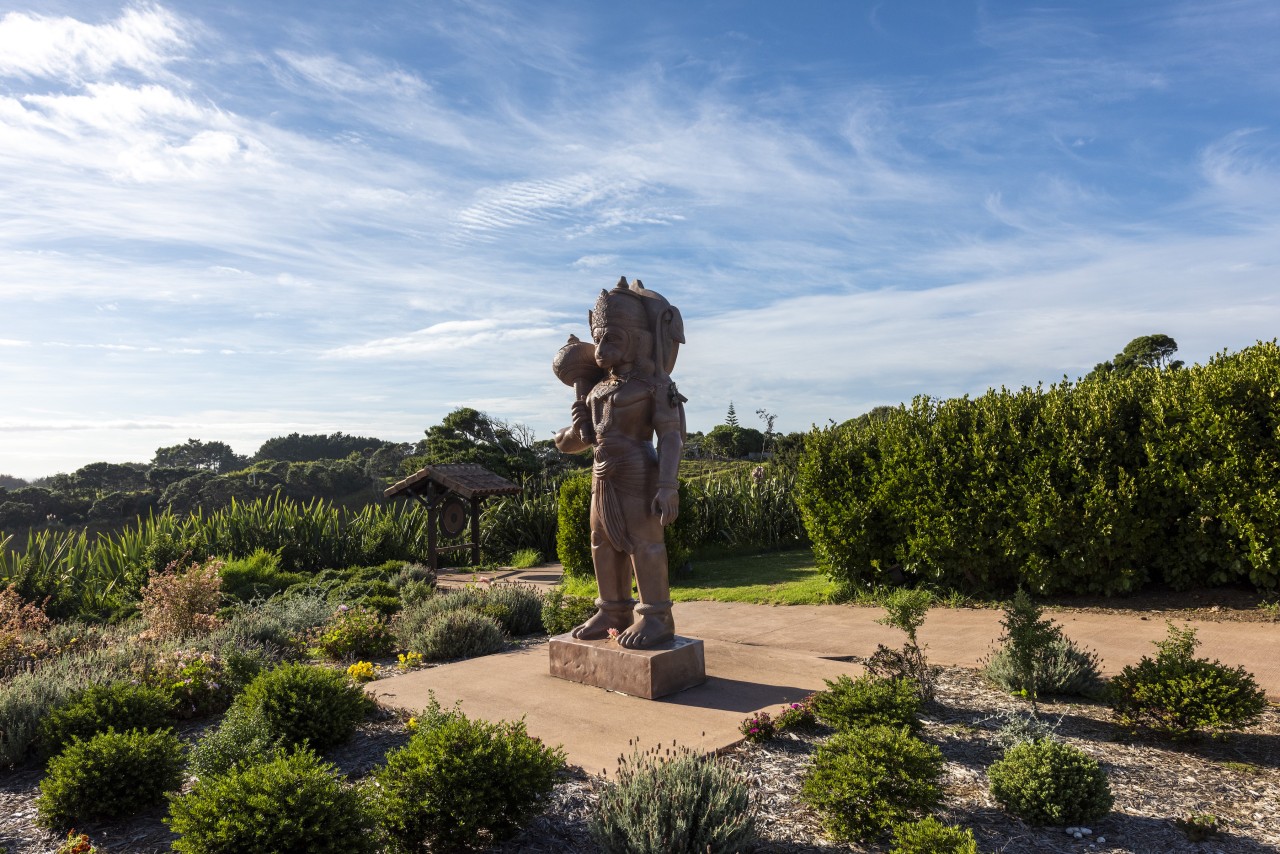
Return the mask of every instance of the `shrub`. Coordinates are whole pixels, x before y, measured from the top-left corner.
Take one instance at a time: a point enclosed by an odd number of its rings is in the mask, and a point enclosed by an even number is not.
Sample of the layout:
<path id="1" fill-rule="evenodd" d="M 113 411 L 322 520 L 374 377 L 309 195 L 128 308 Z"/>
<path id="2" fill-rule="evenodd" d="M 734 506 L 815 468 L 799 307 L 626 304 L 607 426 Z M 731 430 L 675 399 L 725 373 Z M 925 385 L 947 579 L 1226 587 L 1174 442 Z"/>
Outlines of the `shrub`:
<path id="1" fill-rule="evenodd" d="M 1216 661 L 1193 658 L 1198 642 L 1193 628 L 1179 629 L 1169 622 L 1167 639 L 1157 642 L 1158 653 L 1155 659 L 1145 657 L 1136 665 L 1127 666 L 1109 684 L 1108 701 L 1117 720 L 1124 726 L 1145 728 L 1176 739 L 1190 739 L 1205 731 L 1216 733 L 1240 728 L 1257 719 L 1265 707 L 1265 695 L 1251 674 L 1242 667 L 1229 668 Z"/>
<path id="2" fill-rule="evenodd" d="M 222 591 L 228 596 L 243 602 L 269 598 L 293 585 L 306 581 L 306 576 L 295 572 L 282 572 L 278 555 L 263 549 L 259 549 L 247 557 L 228 561 L 221 566 Z"/>
<path id="3" fill-rule="evenodd" d="M 1061 627 L 1043 616 L 1043 608 L 1032 600 L 1025 590 L 1019 589 L 1005 611 L 1001 622 L 1004 629 L 999 649 L 989 657 L 983 672 L 994 682 L 1005 690 L 1029 698 L 1034 706 L 1040 693 L 1075 694 L 1083 696 L 1092 696 L 1100 691 L 1102 683 L 1096 654 L 1083 651 L 1063 635 Z"/>
<path id="4" fill-rule="evenodd" d="M 1110 811 L 1113 801 L 1106 774 L 1097 762 L 1073 746 L 1046 739 L 1018 743 L 988 769 L 991 794 L 1003 808 L 1031 824 L 1056 826 L 1085 823 L 1102 818 Z"/>
<path id="5" fill-rule="evenodd" d="M 334 766 L 323 762 L 312 751 L 297 747 L 291 752 L 279 751 L 256 764 L 240 766 L 229 773 L 197 779 L 190 792 L 172 800 L 167 824 L 177 836 L 172 849 L 183 854 L 221 854 L 227 852 L 266 854 L 273 852 L 304 851 L 319 854 L 358 854 L 378 851 L 375 819 L 362 791 L 345 784 Z"/>
<path id="6" fill-rule="evenodd" d="M 774 737 L 776 730 L 776 724 L 767 712 L 760 712 L 745 719 L 740 725 L 739 730 L 745 737 L 747 741 L 754 743 L 761 743 L 769 741 Z"/>
<path id="7" fill-rule="evenodd" d="M 140 674 L 143 683 L 159 688 L 167 694 L 172 704 L 173 714 L 181 718 L 196 718 L 224 711 L 230 704 L 236 685 L 236 679 L 227 673 L 223 660 L 214 653 L 182 650 L 160 656 L 157 661 L 144 664 Z"/>
<path id="8" fill-rule="evenodd" d="M 231 707 L 216 729 L 207 730 L 191 749 L 188 766 L 191 773 L 202 779 L 222 774 L 243 763 L 268 759 L 282 744 L 281 736 L 272 732 L 260 709 L 240 704 Z"/>
<path id="9" fill-rule="evenodd" d="M 506 619 L 499 621 L 505 631 L 514 637 L 535 633 L 542 631 L 541 613 L 543 604 L 543 597 L 539 590 L 531 585 L 510 583 L 499 583 L 492 586 L 486 593 L 486 603 L 504 608 L 507 613 Z"/>
<path id="10" fill-rule="evenodd" d="M 588 577 L 594 572 L 591 554 L 589 517 L 591 496 L 591 470 L 569 474 L 562 482 L 558 493 L 556 545 L 557 555 L 567 575 Z"/>
<path id="11" fill-rule="evenodd" d="M 589 597 L 567 595 L 559 590 L 552 590 L 544 599 L 541 615 L 544 630 L 551 635 L 562 634 L 583 623 L 593 615 L 597 609 L 594 600 Z"/>
<path id="12" fill-rule="evenodd" d="M 66 841 L 60 845 L 54 854 L 98 854 L 98 849 L 92 845 L 88 835 L 81 833 L 76 833 L 74 829 L 69 831 Z M 7 849 L 0 849 L 0 851 L 7 853 Z"/>
<path id="13" fill-rule="evenodd" d="M 15 585 L 10 584 L 0 591 L 0 633 L 9 634 L 43 633 L 51 627 L 51 620 L 45 613 L 42 607 L 30 602 L 24 602 Z"/>
<path id="14" fill-rule="evenodd" d="M 70 823 L 93 819 L 125 817 L 163 802 L 165 792 L 179 788 L 182 781 L 183 745 L 170 729 L 147 733 L 137 729 L 123 734 L 110 729 L 85 741 L 77 739 L 51 761 L 36 803 L 41 825 L 55 829 L 66 828 Z"/>
<path id="15" fill-rule="evenodd" d="M 817 749 L 813 764 L 802 784 L 802 798 L 818 811 L 827 830 L 838 839 L 868 841 L 878 836 L 891 826 L 933 809 L 940 802 L 942 791 L 939 781 L 944 760 L 939 749 L 916 738 L 908 728 L 872 724 L 859 728 L 837 733 Z"/>
<path id="16" fill-rule="evenodd" d="M 1096 653 L 1080 649 L 1070 638 L 1059 637 L 1038 651 L 1034 664 L 1034 695 L 1069 695 L 1095 698 L 1102 695 L 1105 684 L 1099 670 L 1099 659 Z M 1010 693 L 1018 693 L 1024 677 L 1018 673 L 1013 656 L 1005 646 L 994 652 L 988 659 L 983 670 L 984 675 L 994 683 Z"/>
<path id="17" fill-rule="evenodd" d="M 245 604 L 235 609 L 225 625 L 218 630 L 217 636 L 240 646 L 255 645 L 270 649 L 278 657 L 293 657 L 303 649 L 299 639 L 315 628 L 326 623 L 334 610 L 322 592 L 297 588 L 286 596 L 273 598 L 265 602 Z"/>
<path id="18" fill-rule="evenodd" d="M 0 687 L 0 768 L 21 763 L 38 743 L 42 726 L 52 710 L 66 704 L 91 685 L 131 677 L 134 649 L 119 647 L 101 649 L 91 649 L 79 654 L 62 656 L 45 662 L 37 672 L 19 672 Z"/>
<path id="19" fill-rule="evenodd" d="M 345 605 L 340 605 L 325 626 L 319 630 L 315 642 L 320 651 L 328 658 L 339 659 L 355 656 L 379 657 L 387 654 L 394 648 L 394 639 L 385 621 L 378 613 L 361 606 L 352 607 Z"/>
<path id="20" fill-rule="evenodd" d="M 607 854 L 690 854 L 705 852 L 728 854 L 749 848 L 755 837 L 754 816 L 750 813 L 748 786 L 723 759 L 681 749 L 668 758 L 659 754 L 659 747 L 642 752 L 637 750 L 620 762 L 616 781 L 606 786 L 588 823 L 592 839 Z"/>
<path id="21" fill-rule="evenodd" d="M 914 732 L 921 728 L 917 715 L 922 702 L 913 680 L 887 678 L 865 675 L 855 680 L 843 674 L 836 681 L 826 680 L 828 689 L 813 696 L 813 710 L 819 720 L 837 730 L 842 731 L 870 725 L 905 726 Z"/>
<path id="22" fill-rule="evenodd" d="M 181 638 L 210 631 L 217 625 L 216 615 L 221 597 L 220 561 L 211 559 L 202 564 L 196 563 L 184 570 L 180 569 L 177 561 L 166 566 L 164 570 L 150 573 L 147 585 L 142 589 L 140 609 L 152 635 L 161 638 Z"/>
<path id="23" fill-rule="evenodd" d="M 393 621 L 393 629 L 396 639 L 401 647 L 409 649 L 418 649 L 419 645 L 418 640 L 425 632 L 428 626 L 440 615 L 452 611 L 463 610 L 482 611 L 486 600 L 484 592 L 477 587 L 469 586 L 463 588 L 446 591 L 435 595 L 403 610 Z"/>
<path id="24" fill-rule="evenodd" d="M 284 743 L 291 746 L 307 742 L 313 748 L 321 751 L 348 740 L 354 732 L 356 726 L 368 712 L 373 703 L 359 687 L 350 684 L 342 673 L 321 667 L 292 663 L 286 663 L 257 677 L 236 700 L 235 705 L 242 705 L 260 715 L 270 733 L 279 735 Z"/>
<path id="25" fill-rule="evenodd" d="M 75 738 L 86 740 L 113 728 L 122 732 L 130 730 L 154 731 L 169 727 L 174 709 L 169 693 L 158 687 L 117 682 L 106 685 L 96 685 L 86 688 L 66 704 L 52 710 L 41 724 L 41 741 L 45 755 L 54 756 Z"/>
<path id="26" fill-rule="evenodd" d="M 951 827 L 930 816 L 917 821 L 901 823 L 894 827 L 893 834 L 894 844 L 891 850 L 892 854 L 978 854 L 977 844 L 972 832 L 967 828 Z"/>
<path id="27" fill-rule="evenodd" d="M 1052 740 L 1057 738 L 1057 732 L 1061 719 L 1056 723 L 1050 723 L 1042 719 L 1033 711 L 1027 712 L 1016 710 L 997 714 L 997 719 L 1001 721 L 995 733 L 995 740 L 1006 750 L 1024 742 L 1043 740 Z"/>
<path id="28" fill-rule="evenodd" d="M 818 721 L 814 708 L 816 695 L 811 695 L 800 702 L 795 702 L 784 705 L 773 721 L 778 732 L 793 730 L 804 731 L 814 731 L 818 726 Z"/>
<path id="29" fill-rule="evenodd" d="M 426 628 L 420 639 L 420 652 L 428 661 L 439 661 L 469 658 L 491 654 L 505 648 L 506 640 L 498 623 L 489 616 L 465 610 L 444 613 L 433 620 Z"/>
<path id="30" fill-rule="evenodd" d="M 872 675 L 913 680 L 922 700 L 928 702 L 934 698 L 936 677 L 934 668 L 930 667 L 918 642 L 917 633 L 933 600 L 932 594 L 928 590 L 899 588 L 892 591 L 883 603 L 887 614 L 876 622 L 900 629 L 907 635 L 907 640 L 901 650 L 894 650 L 881 644 L 865 665 Z"/>
<path id="31" fill-rule="evenodd" d="M 546 803 L 565 758 L 562 749 L 551 749 L 527 735 L 523 722 L 493 723 L 469 720 L 457 710 L 443 712 L 434 704 L 418 718 L 418 726 L 407 745 L 386 755 L 386 765 L 376 772 L 379 814 L 390 835 L 408 851 L 445 850 L 478 847 L 507 838 Z"/>

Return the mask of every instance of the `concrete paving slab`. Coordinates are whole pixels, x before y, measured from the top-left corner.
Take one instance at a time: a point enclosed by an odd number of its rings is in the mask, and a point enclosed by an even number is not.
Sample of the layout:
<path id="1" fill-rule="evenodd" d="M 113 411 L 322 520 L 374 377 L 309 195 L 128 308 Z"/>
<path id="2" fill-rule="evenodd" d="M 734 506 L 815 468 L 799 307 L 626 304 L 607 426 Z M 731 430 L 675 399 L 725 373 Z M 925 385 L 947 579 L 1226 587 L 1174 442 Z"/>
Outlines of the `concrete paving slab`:
<path id="1" fill-rule="evenodd" d="M 367 690 L 386 706 L 417 712 L 428 704 L 430 691 L 446 707 L 458 700 L 467 716 L 497 721 L 524 718 L 529 732 L 546 743 L 564 745 L 570 762 L 592 773 L 614 773 L 620 755 L 629 752 L 628 739 L 638 738 L 641 747 L 673 743 L 704 752 L 724 749 L 742 740 L 738 728 L 743 719 L 758 711 L 776 712 L 783 703 L 796 701 L 825 687 L 825 681 L 846 673 L 856 677 L 863 671 L 857 664 L 833 661 L 789 650 L 705 640 L 707 683 L 658 700 L 644 700 L 550 676 L 547 644 L 420 670 L 369 683 Z"/>
<path id="2" fill-rule="evenodd" d="M 678 632 L 691 636 L 798 651 L 824 656 L 869 656 L 879 643 L 899 647 L 904 640 L 902 632 L 875 622 L 886 613 L 881 608 L 853 606 L 770 606 L 706 601 L 677 603 L 673 609 Z M 1122 668 L 1156 652 L 1153 642 L 1163 639 L 1168 631 L 1163 619 L 1120 614 L 1052 610 L 1047 612 L 1076 644 L 1099 653 L 1104 675 L 1117 674 Z M 1241 665 L 1252 673 L 1271 701 L 1280 703 L 1280 623 L 1188 621 L 1179 619 L 1176 624 L 1193 626 L 1201 643 L 1196 655 L 1219 660 L 1229 666 Z M 938 609 L 930 610 L 918 635 L 929 660 L 940 665 L 979 667 L 1002 634 L 1000 609 Z"/>

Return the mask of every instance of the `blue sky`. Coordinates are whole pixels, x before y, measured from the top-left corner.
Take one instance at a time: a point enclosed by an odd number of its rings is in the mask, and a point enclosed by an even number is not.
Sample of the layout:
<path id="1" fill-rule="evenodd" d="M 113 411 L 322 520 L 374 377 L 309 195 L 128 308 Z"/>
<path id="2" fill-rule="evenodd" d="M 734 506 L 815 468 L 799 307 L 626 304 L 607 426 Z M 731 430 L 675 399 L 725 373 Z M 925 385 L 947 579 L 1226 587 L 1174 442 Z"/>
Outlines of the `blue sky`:
<path id="1" fill-rule="evenodd" d="M 0 472 L 31 478 L 101 460 L 149 460 L 155 448 L 192 438 L 224 440 L 245 454 L 274 434 L 340 431 L 410 441 L 462 404 L 532 426 L 540 437 L 566 422 L 571 393 L 550 374 L 549 359 L 570 332 L 585 336 L 585 313 L 600 288 L 637 275 L 683 310 L 688 339 L 676 371 L 694 430 L 720 424 L 731 399 L 745 424 L 763 407 L 788 431 L 850 418 L 876 405 L 1079 376 L 1141 333 L 1172 334 L 1188 362 L 1275 336 L 1280 325 L 1280 4 L 1264 2 L 1026 3 L 905 2 L 498 3 L 177 2 L 146 4 L 0 1 Z"/>

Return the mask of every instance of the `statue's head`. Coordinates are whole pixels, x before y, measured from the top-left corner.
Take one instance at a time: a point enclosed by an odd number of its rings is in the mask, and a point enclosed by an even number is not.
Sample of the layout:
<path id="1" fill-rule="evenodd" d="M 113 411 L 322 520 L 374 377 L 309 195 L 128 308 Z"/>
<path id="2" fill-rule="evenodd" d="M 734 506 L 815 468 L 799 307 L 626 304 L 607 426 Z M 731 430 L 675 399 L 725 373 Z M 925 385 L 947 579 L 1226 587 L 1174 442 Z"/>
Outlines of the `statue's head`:
<path id="1" fill-rule="evenodd" d="M 623 369 L 626 365 L 646 376 L 653 371 L 652 351 L 653 347 L 649 316 L 642 298 L 628 287 L 624 278 L 611 290 L 602 290 L 589 316 L 591 330 L 596 346 L 596 362 L 603 369 Z"/>
<path id="2" fill-rule="evenodd" d="M 606 369 L 632 370 L 647 376 L 659 371 L 668 375 L 674 366 L 678 345 L 684 342 L 683 326 L 679 311 L 657 292 L 645 288 L 638 278 L 631 286 L 623 276 L 612 290 L 602 290 L 588 317 L 596 349 L 596 363 Z"/>

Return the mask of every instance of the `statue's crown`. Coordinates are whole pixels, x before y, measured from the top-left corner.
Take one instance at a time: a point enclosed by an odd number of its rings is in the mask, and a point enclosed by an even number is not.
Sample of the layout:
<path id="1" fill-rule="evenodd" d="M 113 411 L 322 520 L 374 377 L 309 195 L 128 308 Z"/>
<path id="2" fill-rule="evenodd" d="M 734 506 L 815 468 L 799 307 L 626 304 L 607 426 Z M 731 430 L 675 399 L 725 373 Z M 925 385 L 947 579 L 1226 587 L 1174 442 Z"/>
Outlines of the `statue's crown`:
<path id="1" fill-rule="evenodd" d="M 590 324 L 593 330 L 609 326 L 619 326 L 632 329 L 649 330 L 651 323 L 643 298 L 628 286 L 626 279 L 623 276 L 612 290 L 602 290 L 590 314 Z"/>

